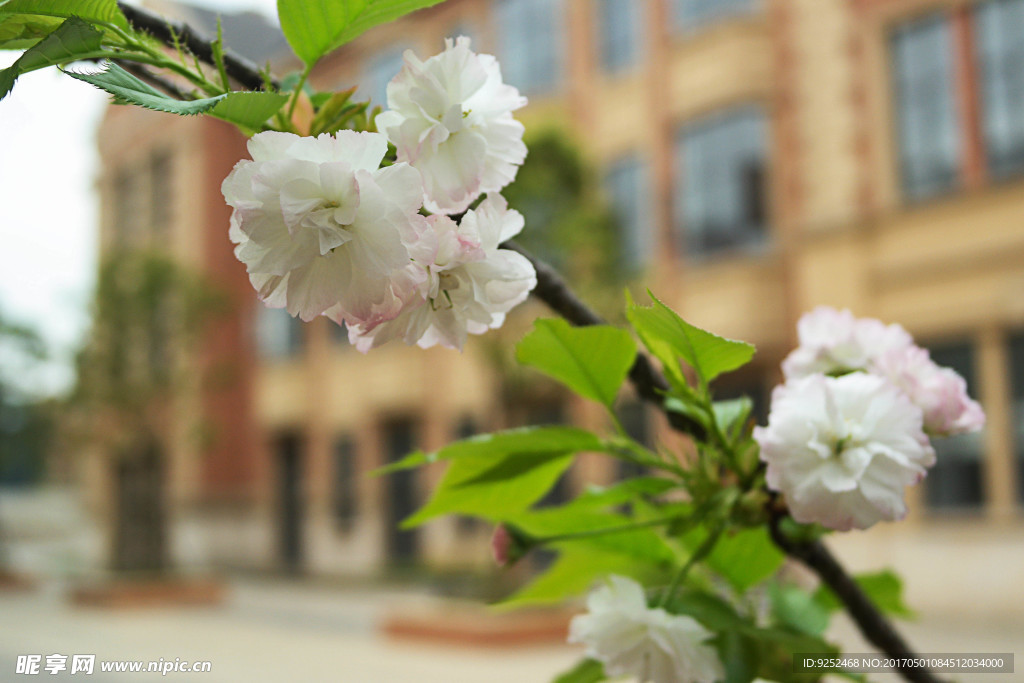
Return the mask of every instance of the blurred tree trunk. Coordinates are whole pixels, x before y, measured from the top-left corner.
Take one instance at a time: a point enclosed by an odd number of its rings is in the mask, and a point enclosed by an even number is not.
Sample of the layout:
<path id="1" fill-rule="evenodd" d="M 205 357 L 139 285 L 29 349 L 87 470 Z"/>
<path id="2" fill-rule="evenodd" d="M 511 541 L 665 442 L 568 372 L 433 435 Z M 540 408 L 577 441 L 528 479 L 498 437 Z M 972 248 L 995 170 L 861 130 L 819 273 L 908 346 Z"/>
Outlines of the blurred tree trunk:
<path id="1" fill-rule="evenodd" d="M 167 512 L 165 503 L 163 447 L 156 438 L 151 435 L 142 438 L 113 461 L 116 504 L 111 565 L 116 572 L 143 572 L 150 573 L 166 571 L 169 567 L 167 547 Z"/>

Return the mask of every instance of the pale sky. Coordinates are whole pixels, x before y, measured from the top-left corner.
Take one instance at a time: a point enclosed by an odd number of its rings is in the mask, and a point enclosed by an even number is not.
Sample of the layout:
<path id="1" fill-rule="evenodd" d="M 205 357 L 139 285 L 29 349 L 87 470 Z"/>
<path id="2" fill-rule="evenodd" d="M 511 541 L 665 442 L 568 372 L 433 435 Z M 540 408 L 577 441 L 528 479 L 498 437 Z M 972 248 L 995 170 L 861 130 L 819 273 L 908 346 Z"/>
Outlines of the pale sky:
<path id="1" fill-rule="evenodd" d="M 88 307 L 95 275 L 98 207 L 93 185 L 98 174 L 94 135 L 108 96 L 86 84 L 60 74 L 56 69 L 46 69 L 19 77 L 12 93 L 0 102 L 0 268 L 0 315 L 36 329 L 44 336 L 57 360 L 32 377 L 23 378 L 22 387 L 41 394 L 60 392 L 73 382 L 69 360 L 88 328 Z M 274 0 L 192 0 L 191 4 L 229 11 L 254 8 L 270 17 L 276 16 Z M 16 52 L 0 51 L 0 67 L 6 67 L 18 57 Z M 0 364 L 9 367 L 9 359 L 0 358 Z"/>

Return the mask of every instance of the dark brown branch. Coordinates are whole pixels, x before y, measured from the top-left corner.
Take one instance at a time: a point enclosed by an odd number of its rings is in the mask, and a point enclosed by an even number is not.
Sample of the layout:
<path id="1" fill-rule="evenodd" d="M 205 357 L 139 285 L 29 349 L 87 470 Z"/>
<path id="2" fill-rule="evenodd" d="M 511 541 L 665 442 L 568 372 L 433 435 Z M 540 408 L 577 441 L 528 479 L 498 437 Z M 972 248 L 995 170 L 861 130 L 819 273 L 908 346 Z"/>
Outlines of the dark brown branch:
<path id="1" fill-rule="evenodd" d="M 780 525 L 786 515 L 774 515 L 770 522 L 770 531 L 773 541 L 791 557 L 799 560 L 814 571 L 842 602 L 866 639 L 892 658 L 898 661 L 916 656 L 899 634 L 821 541 L 799 542 L 787 537 Z M 918 683 L 940 683 L 938 679 L 928 669 L 902 666 L 895 667 L 906 680 Z"/>
<path id="2" fill-rule="evenodd" d="M 175 37 L 180 45 L 205 63 L 215 66 L 213 44 L 186 24 L 171 21 L 148 10 L 118 1 L 118 6 L 135 29 L 150 34 L 153 38 L 170 47 L 175 47 Z M 264 90 L 267 85 L 259 67 L 246 58 L 225 49 L 223 56 L 225 72 L 246 90 Z M 280 84 L 276 80 L 270 80 L 273 87 L 279 90 Z"/>
<path id="3" fill-rule="evenodd" d="M 606 324 L 604 320 L 575 295 L 560 274 L 547 263 L 537 258 L 512 240 L 501 245 L 519 253 L 532 263 L 537 273 L 537 285 L 532 294 L 573 325 L 582 326 Z M 643 400 L 650 402 L 664 410 L 664 397 L 669 389 L 668 382 L 644 353 L 639 352 L 629 374 L 629 378 L 637 393 Z M 707 436 L 704 427 L 690 418 L 679 413 L 664 411 L 674 429 L 702 441 Z"/>
<path id="4" fill-rule="evenodd" d="M 171 81 L 156 74 L 139 64 L 123 60 L 114 60 L 118 65 L 141 80 L 163 91 L 167 94 L 176 99 L 185 101 L 195 99 Z"/>

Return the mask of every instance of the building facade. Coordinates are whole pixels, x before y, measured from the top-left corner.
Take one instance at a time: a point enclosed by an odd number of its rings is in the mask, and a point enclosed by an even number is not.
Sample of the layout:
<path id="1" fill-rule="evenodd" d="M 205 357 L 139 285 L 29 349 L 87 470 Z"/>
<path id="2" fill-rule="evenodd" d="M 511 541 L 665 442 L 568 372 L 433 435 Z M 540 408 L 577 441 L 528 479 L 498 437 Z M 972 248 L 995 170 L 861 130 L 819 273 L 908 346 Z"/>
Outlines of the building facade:
<path id="1" fill-rule="evenodd" d="M 894 565 L 910 577 L 910 601 L 1001 610 L 1024 578 L 1024 110 L 1024 0 L 450 0 L 365 34 L 320 63 L 312 81 L 322 89 L 360 83 L 360 92 L 379 103 L 407 48 L 423 57 L 440 51 L 445 36 L 469 35 L 476 50 L 497 54 L 505 77 L 531 99 L 519 117 L 530 130 L 553 127 L 570 136 L 600 173 L 621 222 L 620 255 L 658 295 L 693 323 L 758 346 L 754 364 L 723 382 L 722 395 L 750 391 L 765 404 L 802 312 L 823 303 L 902 324 L 942 363 L 960 371 L 989 415 L 984 433 L 943 441 L 937 466 L 911 495 L 912 519 L 834 540 L 854 569 Z M 179 553 L 205 562 L 330 573 L 370 573 L 413 558 L 437 565 L 486 564 L 486 528 L 459 520 L 441 520 L 413 534 L 396 531 L 396 522 L 422 502 L 439 472 L 427 470 L 388 478 L 368 478 L 366 472 L 417 447 L 430 450 L 464 434 L 530 421 L 596 421 L 593 409 L 553 393 L 511 401 L 486 341 L 471 340 L 465 353 L 388 346 L 364 356 L 348 347 L 343 332 L 324 319 L 306 325 L 257 306 L 226 239 L 227 211 L 219 194 L 220 181 L 244 152 L 243 140 L 216 121 L 182 120 L 114 107 L 101 130 L 105 240 L 118 229 L 124 182 L 140 182 L 132 169 L 148 163 L 150 188 L 165 187 L 161 174 L 173 177 L 174 197 L 166 237 L 177 254 L 220 279 L 237 295 L 238 312 L 210 342 L 208 359 L 228 358 L 237 370 L 228 390 L 207 390 L 192 406 L 214 423 L 212 446 L 177 448 L 170 468 Z M 585 461 L 567 477 L 566 491 L 616 476 L 604 463 Z M 659 417 L 632 408 L 637 431 L 665 433 Z M 537 305 L 517 318 L 521 327 L 543 310 Z M 163 171 L 163 152 L 175 160 Z"/>

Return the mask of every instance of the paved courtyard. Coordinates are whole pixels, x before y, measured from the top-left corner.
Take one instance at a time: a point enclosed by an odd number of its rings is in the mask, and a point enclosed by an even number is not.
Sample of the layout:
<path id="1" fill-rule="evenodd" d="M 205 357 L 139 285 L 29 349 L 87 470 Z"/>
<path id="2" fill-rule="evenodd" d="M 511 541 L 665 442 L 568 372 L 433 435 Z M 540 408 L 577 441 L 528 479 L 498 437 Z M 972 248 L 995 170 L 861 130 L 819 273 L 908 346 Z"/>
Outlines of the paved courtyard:
<path id="1" fill-rule="evenodd" d="M 34 654 L 45 654 L 95 654 L 98 660 L 211 661 L 210 673 L 170 673 L 168 680 L 194 679 L 209 682 L 303 682 L 336 681 L 343 683 L 515 683 L 546 682 L 577 659 L 578 649 L 564 645 L 503 648 L 460 647 L 392 640 L 382 637 L 376 628 L 383 614 L 423 602 L 420 596 L 398 592 L 372 592 L 277 581 L 247 580 L 233 580 L 226 603 L 218 607 L 162 609 L 105 610 L 70 607 L 63 586 L 49 583 L 33 591 L 0 593 L 0 681 L 76 680 L 82 676 L 65 671 L 57 675 L 24 676 L 15 674 L 17 655 Z M 931 617 L 905 627 L 910 641 L 923 652 L 1013 652 L 1024 657 L 1024 624 L 1014 620 L 1001 621 Z M 101 682 L 155 680 L 157 673 L 102 673 L 98 670 L 84 680 Z M 958 680 L 995 682 L 1024 680 L 1024 662 L 1017 662 L 1017 674 L 962 676 Z M 850 628 L 838 627 L 835 634 L 851 644 L 850 651 L 867 651 L 866 647 L 853 644 Z M 897 680 L 886 676 L 871 676 L 871 680 Z"/>

